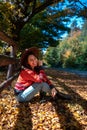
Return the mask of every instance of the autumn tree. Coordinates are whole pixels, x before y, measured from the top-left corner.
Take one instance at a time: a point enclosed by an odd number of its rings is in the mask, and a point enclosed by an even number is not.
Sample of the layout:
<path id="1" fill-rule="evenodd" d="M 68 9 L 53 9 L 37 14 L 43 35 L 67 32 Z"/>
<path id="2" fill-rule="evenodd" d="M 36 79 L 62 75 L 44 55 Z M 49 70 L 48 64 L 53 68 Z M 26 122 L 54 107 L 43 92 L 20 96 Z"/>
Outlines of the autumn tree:
<path id="1" fill-rule="evenodd" d="M 61 2 L 61 0 L 55 1 L 51 0 L 50 2 L 50 0 L 44 1 L 35 1 L 37 0 L 31 1 L 32 0 L 28 1 L 27 0 L 23 1 L 18 1 L 20 0 L 12 1 L 6 1 L 2 0 L 0 3 L 0 20 L 1 18 L 0 25 L 0 39 L 5 42 L 8 43 L 9 46 L 11 46 L 11 50 L 10 55 L 11 59 L 9 59 L 9 62 L 5 63 L 4 61 L 7 57 L 8 56 L 4 56 L 2 62 L 1 66 L 2 65 L 6 65 L 9 64 L 9 70 L 8 68 L 7 78 L 9 78 L 12 74 L 13 70 L 12 69 L 12 64 L 16 61 L 15 58 L 16 52 L 18 49 L 18 48 L 20 41 L 20 33 L 23 28 L 29 21 L 30 23 L 30 21 L 35 15 L 39 13 L 45 9 L 50 5 L 55 4 L 58 2 Z M 13 59 L 14 57 L 13 62 L 12 61 L 12 57 Z M 50 39 L 52 39 L 51 37 Z M 2 58 L 2 55 L 1 56 Z"/>
<path id="2" fill-rule="evenodd" d="M 51 1 L 47 0 L 49 1 L 42 1 L 44 2 L 37 1 L 33 0 L 35 1 L 20 1 L 16 0 L 18 1 L 6 1 L 6 2 L 4 1 L 0 2 L 0 6 L 1 10 L 2 10 L 0 16 L 1 14 L 1 21 L 0 25 L 1 29 L 0 30 L 1 30 L 0 35 L 0 39 L 8 43 L 8 45 L 9 45 L 13 46 L 11 48 L 11 57 L 15 57 L 17 48 L 21 42 L 20 35 L 21 32 L 28 22 L 30 22 L 29 24 L 30 25 L 33 25 L 31 24 L 31 19 L 37 14 L 43 10 L 50 5 L 55 4 L 58 2 L 62 2 L 60 1 L 62 0 L 54 2 L 53 0 Z M 10 68 L 8 72 L 7 78 L 11 76 L 12 74 L 12 65 L 9 65 L 9 69 Z M 52 13 L 51 12 L 51 16 L 49 16 L 49 20 L 50 18 L 52 22 L 52 14 L 54 18 L 58 16 L 58 13 L 56 16 Z M 52 34 L 49 38 L 53 45 Z M 50 27 L 55 29 L 55 28 L 51 26 L 54 26 L 54 24 L 50 24 L 52 25 L 48 27 L 50 28 Z M 60 11 L 59 14 L 63 13 L 64 11 Z M 51 33 L 51 29 L 49 29 L 49 33 Z M 58 20 L 55 23 L 57 27 L 57 22 Z M 65 17 L 65 13 L 64 12 L 64 17 Z M 48 30 L 43 31 L 45 32 Z M 48 24 L 49 26 L 49 21 Z M 47 14 L 49 15 L 49 13 Z M 2 25 L 3 23 L 3 27 Z M 56 11 L 57 13 L 57 10 Z M 3 64 L 4 66 L 4 63 Z"/>
<path id="3" fill-rule="evenodd" d="M 78 8 L 78 2 L 81 6 L 82 3 L 79 0 L 75 1 L 74 0 L 72 1 L 69 0 L 69 3 L 67 4 L 66 5 L 65 1 L 59 0 L 53 1 L 55 0 L 48 0 L 44 1 L 32 0 L 34 1 L 28 0 L 29 1 L 25 0 L 24 1 L 18 0 L 1 0 L 0 3 L 0 39 L 8 44 L 8 46 L 11 46 L 11 50 L 10 57 L 13 58 L 13 60 L 14 62 L 12 62 L 12 59 L 10 60 L 9 58 L 9 62 L 6 65 L 9 64 L 10 64 L 9 66 L 10 70 L 9 68 L 7 79 L 8 78 L 12 75 L 12 66 L 11 64 L 15 62 L 16 62 L 15 58 L 16 54 L 17 51 L 20 45 L 21 41 L 21 30 L 22 32 L 25 27 L 25 26 L 32 25 L 31 22 L 35 16 L 39 14 L 41 12 L 45 10 L 49 12 L 47 12 L 47 25 L 49 25 L 49 23 L 48 21 L 50 21 L 51 25 L 47 27 L 49 27 L 49 34 L 52 32 L 50 28 L 54 28 L 54 30 L 58 32 L 58 33 L 62 33 L 61 32 L 60 30 L 63 30 L 64 32 L 64 29 L 67 30 L 62 24 L 67 22 L 67 19 L 65 18 L 67 15 L 67 18 L 72 16 L 76 14 L 76 15 L 81 16 L 82 12 L 82 11 L 87 9 L 85 5 L 82 6 L 82 8 Z M 58 27 L 57 23 L 59 20 L 63 20 L 63 23 L 59 23 L 59 27 L 62 29 L 59 30 L 55 28 L 57 26 Z M 2 64 L 3 65 L 5 65 L 5 63 L 4 61 L 3 63 L 4 59 L 3 57 Z M 50 35 L 50 41 L 52 41 L 52 35 Z M 44 32 L 47 33 L 46 36 L 48 34 L 46 29 Z M 86 17 L 86 15 L 84 12 L 83 16 Z M 52 33 L 52 34 L 54 33 L 55 36 L 55 32 Z M 5 56 L 4 56 L 4 57 L 8 58 Z M 58 8 L 53 8 L 56 7 Z M 39 16 L 38 19 L 39 21 Z M 74 7 L 74 11 L 73 9 Z M 43 25 L 42 27 L 44 27 Z M 75 5 L 77 6 L 74 6 Z M 78 15 L 79 14 L 81 15 Z M 34 24 L 35 26 L 35 23 Z M 55 24 L 55 27 L 54 26 Z M 2 58 L 2 55 L 1 56 Z"/>

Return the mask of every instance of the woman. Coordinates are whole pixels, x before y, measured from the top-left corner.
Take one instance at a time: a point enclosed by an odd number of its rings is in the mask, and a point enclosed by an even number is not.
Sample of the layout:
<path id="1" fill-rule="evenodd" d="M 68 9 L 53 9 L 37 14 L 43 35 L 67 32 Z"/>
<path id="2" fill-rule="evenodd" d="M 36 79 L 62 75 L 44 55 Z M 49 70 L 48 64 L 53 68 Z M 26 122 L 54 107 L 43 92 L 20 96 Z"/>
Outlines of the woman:
<path id="1" fill-rule="evenodd" d="M 44 92 L 51 94 L 53 98 L 56 96 L 57 91 L 51 82 L 47 77 L 42 67 L 43 64 L 41 60 L 39 60 L 39 56 L 40 52 L 38 48 L 34 47 L 27 49 L 23 54 L 21 58 L 21 64 L 22 68 L 18 77 L 17 81 L 15 85 L 15 92 L 17 99 L 19 102 L 23 102 L 30 101 L 34 96 L 36 94 L 39 92 L 43 91 Z"/>

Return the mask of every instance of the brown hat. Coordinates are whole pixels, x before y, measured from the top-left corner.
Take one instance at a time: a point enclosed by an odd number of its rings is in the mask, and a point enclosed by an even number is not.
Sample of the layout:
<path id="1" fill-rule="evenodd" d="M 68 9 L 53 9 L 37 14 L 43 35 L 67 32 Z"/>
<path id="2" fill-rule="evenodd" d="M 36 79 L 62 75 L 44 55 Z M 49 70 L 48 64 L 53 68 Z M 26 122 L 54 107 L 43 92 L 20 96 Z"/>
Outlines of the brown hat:
<path id="1" fill-rule="evenodd" d="M 39 58 L 40 54 L 40 49 L 36 47 L 30 47 L 32 48 L 25 49 L 25 50 L 22 55 L 21 58 L 21 65 L 26 66 L 27 62 L 28 56 L 32 54 L 36 57 Z"/>

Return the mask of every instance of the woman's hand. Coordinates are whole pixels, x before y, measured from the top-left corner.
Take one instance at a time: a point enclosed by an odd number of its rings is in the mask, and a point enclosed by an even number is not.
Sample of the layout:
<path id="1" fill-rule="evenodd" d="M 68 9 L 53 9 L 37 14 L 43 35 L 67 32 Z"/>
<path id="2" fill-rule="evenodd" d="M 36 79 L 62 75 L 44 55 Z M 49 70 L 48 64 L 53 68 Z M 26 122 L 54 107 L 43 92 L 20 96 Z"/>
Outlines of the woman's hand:
<path id="1" fill-rule="evenodd" d="M 42 60 L 38 60 L 38 66 L 42 66 L 43 65 L 43 61 Z"/>
<path id="2" fill-rule="evenodd" d="M 51 91 L 52 97 L 55 97 L 56 93 L 57 95 L 57 90 L 54 88 L 53 87 Z"/>

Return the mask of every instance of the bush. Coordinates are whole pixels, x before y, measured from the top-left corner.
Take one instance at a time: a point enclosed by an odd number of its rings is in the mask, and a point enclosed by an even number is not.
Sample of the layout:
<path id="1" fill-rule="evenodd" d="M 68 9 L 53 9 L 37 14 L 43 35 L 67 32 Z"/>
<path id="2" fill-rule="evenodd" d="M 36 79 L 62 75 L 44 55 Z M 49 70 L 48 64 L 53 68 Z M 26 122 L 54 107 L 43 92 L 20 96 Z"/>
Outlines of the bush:
<path id="1" fill-rule="evenodd" d="M 46 54 L 45 55 L 45 60 L 47 61 L 48 65 L 55 66 L 57 66 L 59 62 L 58 51 L 56 47 L 49 47 L 47 50 Z"/>

